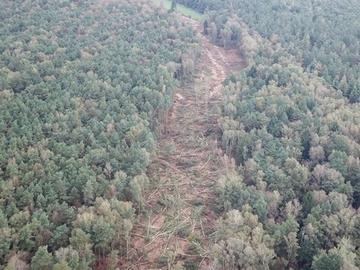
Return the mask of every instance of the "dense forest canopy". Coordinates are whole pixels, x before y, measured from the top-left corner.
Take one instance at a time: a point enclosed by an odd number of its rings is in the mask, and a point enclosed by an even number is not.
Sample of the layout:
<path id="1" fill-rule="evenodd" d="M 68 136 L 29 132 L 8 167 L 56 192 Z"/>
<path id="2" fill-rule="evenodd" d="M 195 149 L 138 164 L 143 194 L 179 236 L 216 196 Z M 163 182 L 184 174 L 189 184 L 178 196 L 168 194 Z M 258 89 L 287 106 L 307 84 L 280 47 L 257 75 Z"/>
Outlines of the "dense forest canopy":
<path id="1" fill-rule="evenodd" d="M 155 149 L 154 140 L 171 104 L 173 87 L 177 84 L 174 74 L 178 77 L 189 75 L 192 71 L 190 63 L 196 56 L 196 45 L 193 30 L 182 25 L 173 14 L 169 14 L 159 6 L 142 1 L 0 1 L 0 152 L 0 267 L 26 267 L 29 263 L 33 269 L 69 269 L 85 269 L 94 264 L 94 255 L 109 256 L 109 264 L 125 253 L 136 212 L 144 204 L 141 194 L 147 183 L 146 170 Z"/>
<path id="2" fill-rule="evenodd" d="M 360 11 L 360 3 L 355 0 L 333 1 L 312 0 L 296 1 L 259 0 L 255 1 L 235 0 L 220 1 L 208 0 L 197 0 L 193 1 L 183 0 L 177 1 L 206 14 L 207 18 L 205 25 L 209 32 L 219 44 L 233 43 L 237 44 L 241 43 L 242 28 L 239 23 L 239 18 L 249 26 L 250 30 L 255 30 L 263 37 L 281 45 L 287 51 L 296 57 L 304 68 L 324 78 L 328 84 L 337 89 L 341 90 L 344 96 L 348 97 L 351 102 L 360 102 L 360 83 L 358 77 L 360 71 L 359 64 L 360 58 L 359 54 L 360 22 L 358 18 Z"/>
<path id="3" fill-rule="evenodd" d="M 116 269 L 120 258 L 126 256 L 131 245 L 131 234 L 138 215 L 147 211 L 143 194 L 149 183 L 148 166 L 156 154 L 156 140 L 166 128 L 168 112 L 173 103 L 174 87 L 192 75 L 201 49 L 194 30 L 180 21 L 175 6 L 171 12 L 152 2 L 141 0 L 88 1 L 4 0 L 0 6 L 0 269 L 87 269 L 97 267 Z M 213 110 L 218 112 L 218 145 L 222 152 L 223 168 L 212 190 L 215 194 L 214 209 L 219 218 L 209 237 L 212 241 L 203 256 L 209 269 L 360 269 L 360 219 L 360 89 L 359 72 L 360 4 L 354 0 L 335 1 L 315 0 L 292 1 L 198 0 L 176 0 L 204 14 L 204 33 L 214 44 L 235 50 L 246 59 L 248 66 L 224 80 L 221 104 Z"/>
<path id="4" fill-rule="evenodd" d="M 354 1 L 226 1 L 178 1 L 205 13 L 204 31 L 214 43 L 229 48 L 235 46 L 247 59 L 249 66 L 237 76 L 230 76 L 224 83 L 222 114 L 219 122 L 224 153 L 231 158 L 224 160 L 225 172 L 219 180 L 216 188 L 220 198 L 219 212 L 224 215 L 219 221 L 216 243 L 212 250 L 213 266 L 225 269 L 357 269 L 360 264 L 357 247 L 359 243 L 360 168 L 359 113 L 359 34 L 358 29 L 360 4 Z"/>

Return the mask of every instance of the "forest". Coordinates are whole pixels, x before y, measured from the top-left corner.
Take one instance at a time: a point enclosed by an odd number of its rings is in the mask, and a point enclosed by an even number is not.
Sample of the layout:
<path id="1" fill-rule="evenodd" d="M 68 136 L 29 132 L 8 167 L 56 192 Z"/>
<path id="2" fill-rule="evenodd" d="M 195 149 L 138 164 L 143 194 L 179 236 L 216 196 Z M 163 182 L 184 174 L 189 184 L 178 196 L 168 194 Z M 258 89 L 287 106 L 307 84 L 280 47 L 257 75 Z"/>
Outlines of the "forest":
<path id="1" fill-rule="evenodd" d="M 205 10 L 204 32 L 219 46 L 234 47 L 247 59 L 248 67 L 238 74 L 230 76 L 224 83 L 222 107 L 222 116 L 219 120 L 221 132 L 221 144 L 225 154 L 233 158 L 215 186 L 222 203 L 218 206 L 222 216 L 219 221 L 216 243 L 212 250 L 215 269 L 358 269 L 360 264 L 358 252 L 360 216 L 358 210 L 360 203 L 359 103 L 359 20 L 357 16 L 360 6 L 356 1 L 283 1 L 226 1 L 225 5 L 212 1 L 179 1 L 200 11 Z"/>
<path id="2" fill-rule="evenodd" d="M 144 204 L 141 194 L 148 182 L 146 171 L 155 150 L 154 140 L 161 130 L 171 104 L 173 86 L 177 84 L 174 73 L 179 77 L 188 76 L 192 71 L 190 63 L 194 57 L 197 46 L 192 29 L 184 26 L 163 8 L 153 6 L 144 1 L 110 1 L 105 4 L 99 1 L 6 1 L 0 3 L 0 130 L 0 269 L 37 269 L 87 269 L 95 265 L 97 257 L 108 258 L 109 269 L 128 248 L 130 234 L 137 214 Z"/>
<path id="3" fill-rule="evenodd" d="M 198 35 L 203 35 L 212 43 L 228 51 L 235 51 L 246 63 L 246 68 L 240 66 L 223 80 L 219 105 L 214 101 L 212 118 L 216 128 L 203 131 L 216 138 L 222 164 L 217 169 L 216 181 L 207 187 L 213 202 L 199 200 L 195 203 L 211 208 L 213 228 L 196 236 L 196 230 L 187 236 L 188 242 L 194 243 L 185 255 L 154 258 L 154 269 L 274 269 L 354 270 L 360 268 L 360 75 L 360 3 L 355 0 L 332 1 L 318 0 L 287 1 L 264 0 L 248 1 L 242 0 L 179 0 L 175 2 L 200 13 L 202 33 L 198 33 L 176 10 L 169 10 L 160 4 L 143 0 L 64 0 L 58 1 L 36 0 L 2 0 L 0 7 L 0 269 L 146 269 L 130 267 L 145 257 L 145 245 L 133 258 L 128 256 L 134 245 L 135 230 L 151 212 L 146 200 L 160 182 L 151 172 L 152 164 L 158 160 L 159 152 L 158 142 L 168 134 L 169 116 L 174 108 L 175 92 L 185 85 L 198 89 L 196 78 L 204 52 Z M 190 263 L 181 263 L 187 260 L 194 254 L 198 257 Z M 167 204 L 159 199 L 157 206 Z"/>

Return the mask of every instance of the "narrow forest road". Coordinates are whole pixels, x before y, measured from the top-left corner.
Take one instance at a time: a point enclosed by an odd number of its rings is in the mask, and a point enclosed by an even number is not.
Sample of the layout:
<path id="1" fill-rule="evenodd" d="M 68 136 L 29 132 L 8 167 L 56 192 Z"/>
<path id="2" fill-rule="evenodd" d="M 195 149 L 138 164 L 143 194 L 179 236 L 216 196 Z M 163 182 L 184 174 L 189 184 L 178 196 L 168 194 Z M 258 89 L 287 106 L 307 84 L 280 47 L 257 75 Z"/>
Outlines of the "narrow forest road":
<path id="1" fill-rule="evenodd" d="M 222 167 L 222 154 L 218 148 L 217 135 L 219 111 L 222 83 L 226 77 L 232 73 L 239 72 L 244 65 L 244 61 L 239 57 L 235 50 L 226 50 L 212 44 L 205 36 L 201 35 L 201 58 L 196 66 L 196 75 L 194 81 L 182 84 L 180 88 L 176 90 L 174 107 L 168 123 L 168 133 L 158 141 L 158 155 L 149 168 L 152 187 L 145 196 L 147 216 L 143 216 L 134 229 L 130 242 L 133 248 L 129 250 L 127 263 L 121 265 L 121 269 L 176 269 L 176 266 L 186 266 L 185 269 L 205 269 L 208 262 L 209 240 L 216 227 L 217 216 L 213 211 L 213 207 L 216 200 L 212 188 L 218 177 Z M 183 21 L 200 32 L 202 27 L 199 23 L 185 17 Z"/>

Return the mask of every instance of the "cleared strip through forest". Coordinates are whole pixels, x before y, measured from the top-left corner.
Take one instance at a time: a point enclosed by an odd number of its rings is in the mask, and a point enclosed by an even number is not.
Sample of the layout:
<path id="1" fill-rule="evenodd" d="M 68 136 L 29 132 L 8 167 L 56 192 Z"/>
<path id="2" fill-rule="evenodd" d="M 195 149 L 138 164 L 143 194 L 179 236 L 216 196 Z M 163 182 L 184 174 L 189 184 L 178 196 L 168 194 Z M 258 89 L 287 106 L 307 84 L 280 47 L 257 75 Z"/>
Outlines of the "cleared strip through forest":
<path id="1" fill-rule="evenodd" d="M 213 210 L 215 198 L 212 189 L 223 166 L 222 155 L 217 143 L 218 115 L 221 98 L 222 83 L 226 77 L 232 73 L 239 72 L 245 63 L 234 50 L 226 50 L 212 44 L 205 36 L 201 35 L 201 57 L 196 66 L 195 79 L 191 82 L 183 83 L 176 91 L 173 112 L 169 117 L 167 132 L 158 142 L 158 155 L 149 168 L 152 189 L 145 196 L 147 214 L 143 215 L 133 232 L 131 243 L 133 247 L 129 252 L 127 266 L 132 269 L 173 269 L 180 265 L 188 267 L 195 266 L 201 269 L 207 265 L 208 244 L 215 229 L 217 217 Z M 201 32 L 202 25 L 194 20 L 183 17 L 185 23 Z"/>

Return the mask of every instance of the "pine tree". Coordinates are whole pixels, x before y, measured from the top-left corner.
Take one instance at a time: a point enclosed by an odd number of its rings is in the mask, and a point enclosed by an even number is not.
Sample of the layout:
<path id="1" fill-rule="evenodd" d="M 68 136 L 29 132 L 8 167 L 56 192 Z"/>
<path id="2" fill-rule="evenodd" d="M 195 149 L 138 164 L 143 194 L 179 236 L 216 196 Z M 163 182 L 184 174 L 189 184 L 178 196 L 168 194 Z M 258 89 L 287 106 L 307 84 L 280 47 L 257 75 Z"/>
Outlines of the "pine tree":
<path id="1" fill-rule="evenodd" d="M 341 270 L 343 265 L 343 260 L 341 256 L 335 252 L 333 251 L 328 252 L 330 253 L 325 253 L 321 255 L 317 258 L 315 258 L 314 263 L 314 269 L 317 270 Z"/>
<path id="2" fill-rule="evenodd" d="M 50 242 L 51 244 L 52 250 L 55 250 L 59 248 L 60 247 L 65 247 L 68 245 L 69 241 L 69 229 L 65 223 L 64 225 L 63 225 L 56 227 L 56 228 L 52 234 L 52 238 Z"/>
<path id="3" fill-rule="evenodd" d="M 114 240 L 115 234 L 115 232 L 107 222 L 101 217 L 96 220 L 96 221 L 92 229 L 92 237 L 94 244 L 94 248 L 99 251 L 100 254 L 104 254 L 111 249 L 112 244 L 115 239 Z"/>
<path id="4" fill-rule="evenodd" d="M 52 256 L 47 250 L 48 246 L 41 246 L 37 251 L 31 261 L 31 269 L 34 270 L 51 270 L 54 264 L 54 261 Z"/>
<path id="5" fill-rule="evenodd" d="M 175 11 L 177 8 L 177 4 L 176 0 L 173 0 L 171 4 L 171 12 Z"/>
<path id="6" fill-rule="evenodd" d="M 70 267 L 66 261 L 62 260 L 60 261 L 53 266 L 52 270 L 71 270 L 74 269 Z"/>

